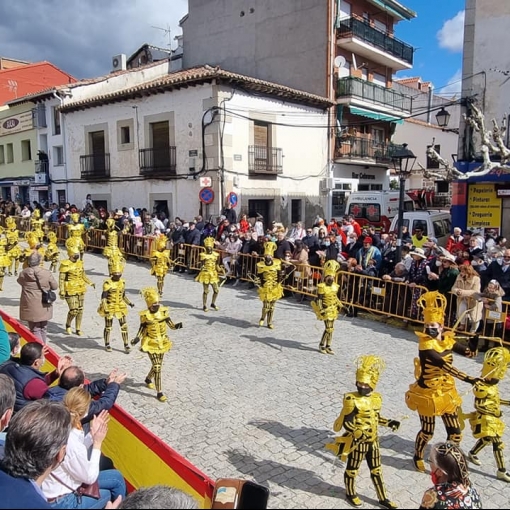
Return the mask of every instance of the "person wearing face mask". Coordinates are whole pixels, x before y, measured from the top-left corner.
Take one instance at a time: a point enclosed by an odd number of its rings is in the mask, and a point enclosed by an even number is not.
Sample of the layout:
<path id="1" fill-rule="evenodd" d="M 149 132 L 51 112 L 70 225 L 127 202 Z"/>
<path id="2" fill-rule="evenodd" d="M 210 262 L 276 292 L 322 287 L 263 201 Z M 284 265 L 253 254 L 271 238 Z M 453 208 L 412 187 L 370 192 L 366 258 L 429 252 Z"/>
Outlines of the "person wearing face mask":
<path id="1" fill-rule="evenodd" d="M 468 348 L 460 344 L 455 340 L 454 333 L 450 331 L 442 333 L 447 303 L 446 297 L 436 291 L 424 293 L 417 301 L 418 306 L 422 309 L 425 328 L 424 332 L 415 332 L 419 339 L 419 357 L 414 360 L 416 381 L 409 388 L 405 396 L 407 407 L 413 411 L 417 411 L 420 418 L 421 428 L 416 437 L 413 461 L 415 468 L 419 471 L 425 472 L 424 455 L 425 448 L 434 435 L 436 415 L 441 417 L 446 429 L 448 441 L 459 444 L 462 438 L 461 428 L 459 420 L 459 410 L 462 400 L 455 386 L 455 378 L 470 384 L 477 382 L 476 378 L 467 375 L 453 366 L 453 352 L 472 358 L 477 355 L 478 340 L 477 336 L 470 338 Z"/>
<path id="2" fill-rule="evenodd" d="M 429 461 L 433 486 L 425 491 L 420 505 L 419 510 L 445 508 L 482 509 L 481 497 L 470 481 L 466 457 L 460 446 L 448 441 L 443 443 L 438 443 L 431 448 Z"/>
<path id="3" fill-rule="evenodd" d="M 110 277 L 103 284 L 103 288 L 100 305 L 97 311 L 99 315 L 105 319 L 105 325 L 103 333 L 106 352 L 112 352 L 110 340 L 114 317 L 118 319 L 125 352 L 130 353 L 127 319 L 127 305 L 134 308 L 134 305 L 125 294 L 125 280 L 121 278 L 124 267 L 124 258 L 116 258 L 112 260 L 112 272 Z"/>
<path id="4" fill-rule="evenodd" d="M 151 389 L 156 389 L 157 393 L 157 399 L 161 402 L 165 402 L 167 398 L 162 391 L 162 367 L 164 354 L 170 350 L 172 345 L 167 333 L 167 327 L 173 330 L 182 329 L 182 322 L 174 323 L 169 316 L 169 308 L 165 306 L 160 306 L 160 297 L 156 288 L 152 287 L 147 287 L 140 291 L 147 304 L 147 309 L 140 312 L 140 326 L 136 336 L 131 342 L 132 347 L 141 342 L 140 350 L 147 353 L 151 362 L 152 367 L 145 379 L 146 386 Z"/>
<path id="5" fill-rule="evenodd" d="M 379 425 L 388 427 L 395 431 L 399 429 L 400 421 L 383 418 L 380 414 L 382 406 L 382 395 L 374 391 L 381 373 L 385 367 L 385 363 L 380 357 L 373 355 L 362 355 L 356 361 L 356 385 L 357 391 L 344 394 L 343 405 L 341 413 L 335 422 L 333 428 L 336 433 L 345 430 L 343 435 L 336 437 L 335 442 L 326 444 L 326 448 L 332 451 L 346 463 L 344 477 L 346 496 L 349 503 L 355 507 L 360 507 L 362 503 L 356 492 L 355 483 L 362 461 L 366 459 L 380 505 L 385 508 L 394 509 L 398 506 L 388 498 L 382 475 L 381 457 L 378 430 Z"/>
<path id="6" fill-rule="evenodd" d="M 195 279 L 195 281 L 203 284 L 203 311 L 208 312 L 207 303 L 207 298 L 209 291 L 209 286 L 211 286 L 213 290 L 211 305 L 211 308 L 216 311 L 220 309 L 216 306 L 216 300 L 219 293 L 219 273 L 225 274 L 225 269 L 220 264 L 219 260 L 220 256 L 218 252 L 214 251 L 215 241 L 214 237 L 207 237 L 204 241 L 205 252 L 201 252 L 199 256 L 201 268 Z"/>
<path id="7" fill-rule="evenodd" d="M 81 326 L 83 316 L 84 298 L 86 290 L 86 285 L 91 285 L 95 290 L 95 284 L 89 280 L 85 273 L 83 262 L 80 258 L 80 244 L 76 241 L 76 237 L 71 237 L 66 242 L 66 247 L 69 259 L 61 262 L 59 269 L 59 294 L 61 299 L 65 299 L 69 308 L 66 321 L 66 330 L 67 334 L 71 334 L 71 323 L 75 319 L 75 334 L 82 337 Z"/>
<path id="8" fill-rule="evenodd" d="M 510 249 L 505 249 L 502 256 L 498 257 L 489 264 L 486 271 L 481 273 L 482 279 L 482 286 L 484 287 L 492 280 L 496 280 L 500 285 L 504 292 L 503 301 L 510 301 Z"/>

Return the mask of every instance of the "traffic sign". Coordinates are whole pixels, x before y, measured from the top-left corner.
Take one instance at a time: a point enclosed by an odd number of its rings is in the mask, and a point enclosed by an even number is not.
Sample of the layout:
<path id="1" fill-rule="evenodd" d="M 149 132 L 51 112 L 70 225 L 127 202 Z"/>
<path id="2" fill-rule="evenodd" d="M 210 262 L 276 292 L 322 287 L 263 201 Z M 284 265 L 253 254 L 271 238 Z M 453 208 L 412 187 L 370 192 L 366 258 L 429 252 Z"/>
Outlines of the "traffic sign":
<path id="1" fill-rule="evenodd" d="M 212 188 L 208 187 L 203 187 L 199 192 L 199 199 L 202 203 L 207 204 L 211 204 L 214 200 L 214 192 Z"/>
<path id="2" fill-rule="evenodd" d="M 210 177 L 200 177 L 199 181 L 200 185 L 200 187 L 210 187 L 212 184 L 212 178 Z"/>
<path id="3" fill-rule="evenodd" d="M 230 192 L 227 197 L 228 204 L 229 203 L 230 203 L 232 207 L 236 207 L 238 202 L 238 197 L 236 193 L 234 192 Z"/>

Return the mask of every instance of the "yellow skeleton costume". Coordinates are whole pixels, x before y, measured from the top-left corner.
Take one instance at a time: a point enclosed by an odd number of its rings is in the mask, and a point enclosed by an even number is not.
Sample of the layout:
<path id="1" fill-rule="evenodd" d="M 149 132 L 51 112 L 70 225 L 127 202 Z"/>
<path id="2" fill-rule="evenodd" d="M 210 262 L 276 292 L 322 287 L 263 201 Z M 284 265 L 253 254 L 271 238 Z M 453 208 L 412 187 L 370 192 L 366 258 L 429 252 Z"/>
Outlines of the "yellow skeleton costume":
<path id="1" fill-rule="evenodd" d="M 44 231 L 43 227 L 44 225 L 44 221 L 41 217 L 39 209 L 34 209 L 34 210 L 30 219 L 30 227 L 31 231 L 35 234 L 39 242 L 42 243 L 44 236 Z"/>
<path id="2" fill-rule="evenodd" d="M 3 289 L 3 285 L 4 277 L 6 273 L 10 267 L 11 263 L 11 259 L 6 249 L 8 243 L 7 239 L 3 234 L 3 229 L 4 228 L 0 227 L 0 291 L 4 290 Z"/>
<path id="3" fill-rule="evenodd" d="M 211 303 L 211 308 L 214 310 L 219 310 L 216 304 L 216 300 L 219 292 L 219 273 L 225 270 L 219 266 L 219 253 L 213 251 L 215 241 L 213 237 L 207 237 L 204 241 L 205 252 L 203 251 L 199 254 L 201 266 L 199 273 L 194 280 L 203 284 L 203 311 L 208 312 L 207 303 L 207 298 L 209 290 L 209 285 L 213 288 L 213 293 Z"/>
<path id="4" fill-rule="evenodd" d="M 285 270 L 282 269 L 281 261 L 277 259 L 272 259 L 277 247 L 276 243 L 269 241 L 264 244 L 264 259 L 257 263 L 258 289 L 259 298 L 263 303 L 261 319 L 259 321 L 259 326 L 263 326 L 266 319 L 268 328 L 273 329 L 273 317 L 275 304 L 284 294 L 283 286 L 281 282 L 285 275 Z"/>
<path id="5" fill-rule="evenodd" d="M 486 446 L 492 443 L 493 453 L 498 468 L 497 478 L 506 482 L 510 482 L 510 474 L 506 470 L 503 453 L 504 449 L 504 444 L 502 440 L 505 425 L 501 418 L 501 405 L 510 406 L 510 400 L 504 400 L 500 398 L 498 384 L 505 375 L 510 359 L 510 352 L 505 347 L 495 347 L 486 352 L 481 375 L 482 379 L 474 384 L 473 391 L 475 398 L 475 411 L 464 416 L 469 419 L 473 436 L 478 440 L 468 455 L 469 460 L 476 465 L 482 465 L 477 454 Z"/>
<path id="6" fill-rule="evenodd" d="M 318 285 L 318 295 L 316 300 L 312 301 L 311 305 L 316 315 L 318 320 L 324 321 L 325 329 L 323 333 L 319 347 L 319 351 L 324 354 L 334 354 L 331 345 L 334 328 L 334 322 L 337 318 L 338 314 L 342 307 L 342 303 L 338 298 L 339 285 L 335 281 L 336 274 L 340 269 L 339 263 L 333 260 L 329 260 L 324 265 L 324 281 Z"/>
<path id="7" fill-rule="evenodd" d="M 27 231 L 25 234 L 25 239 L 29 246 L 29 247 L 25 249 L 20 258 L 23 260 L 23 269 L 28 268 L 28 258 L 35 249 L 41 256 L 41 261 L 40 266 L 43 268 L 46 249 L 45 248 L 40 241 L 37 233 L 32 231 Z"/>
<path id="8" fill-rule="evenodd" d="M 342 410 L 333 427 L 335 432 L 345 431 L 343 435 L 336 437 L 335 443 L 326 444 L 326 448 L 331 450 L 346 463 L 344 478 L 347 499 L 353 506 L 360 507 L 361 503 L 355 488 L 355 481 L 363 460 L 365 457 L 380 505 L 386 508 L 398 508 L 387 496 L 382 476 L 381 458 L 378 431 L 378 425 L 389 427 L 395 432 L 400 426 L 400 422 L 396 420 L 391 420 L 381 417 L 382 399 L 381 394 L 374 392 L 381 372 L 385 366 L 384 361 L 376 355 L 362 355 L 357 360 L 356 383 L 357 391 L 344 394 Z"/>
<path id="9" fill-rule="evenodd" d="M 79 251 L 80 259 L 83 259 L 83 255 L 85 250 L 85 244 L 83 240 L 83 235 L 85 232 L 85 225 L 80 222 L 80 214 L 76 212 L 71 214 L 71 223 L 67 224 L 68 232 L 68 239 L 74 239 Z"/>
<path id="10" fill-rule="evenodd" d="M 182 328 L 182 323 L 173 323 L 169 315 L 169 308 L 160 305 L 160 298 L 157 289 L 153 287 L 141 289 L 141 293 L 145 300 L 148 308 L 140 313 L 140 326 L 136 336 L 130 343 L 134 346 L 141 341 L 141 350 L 147 353 L 151 361 L 152 367 L 145 380 L 145 382 L 149 388 L 157 390 L 157 399 L 162 402 L 166 401 L 167 397 L 162 393 L 162 388 L 161 373 L 164 354 L 171 349 L 172 343 L 167 334 L 167 328 L 174 330 Z"/>
<path id="11" fill-rule="evenodd" d="M 14 271 L 14 275 L 18 275 L 18 270 L 19 264 L 22 254 L 22 250 L 19 244 L 19 231 L 17 228 L 15 219 L 10 216 L 6 218 L 6 226 L 5 235 L 7 239 L 7 244 L 6 249 L 9 256 L 12 262 Z M 11 276 L 12 274 L 12 270 L 9 270 L 8 275 Z"/>
<path id="12" fill-rule="evenodd" d="M 127 305 L 134 307 L 134 305 L 125 294 L 125 280 L 121 278 L 125 263 L 124 258 L 112 258 L 110 259 L 112 264 L 110 276 L 103 284 L 103 288 L 100 305 L 97 311 L 99 315 L 105 319 L 105 327 L 103 333 L 106 351 L 111 352 L 110 338 L 113 324 L 113 319 L 117 318 L 120 326 L 125 352 L 129 353 L 131 349 L 129 343 L 127 319 Z"/>
<path id="13" fill-rule="evenodd" d="M 453 331 L 442 333 L 447 302 L 446 298 L 438 292 L 425 292 L 416 302 L 423 310 L 425 333 L 415 332 L 419 339 L 419 358 L 414 359 L 416 383 L 411 384 L 405 396 L 408 408 L 419 413 L 421 428 L 416 437 L 413 462 L 417 471 L 426 471 L 423 458 L 425 447 L 432 438 L 434 433 L 436 416 L 441 416 L 447 433 L 447 440 L 459 444 L 462 438 L 459 416 L 459 410 L 462 400 L 455 386 L 455 378 L 471 384 L 475 383 L 476 379 L 465 374 L 453 366 L 453 352 L 469 357 L 476 357 L 478 338 L 473 337 L 474 345 L 470 339 L 470 347 L 466 347 L 456 342 Z"/>
<path id="14" fill-rule="evenodd" d="M 109 275 L 112 276 L 112 270 L 114 265 L 114 261 L 121 259 L 121 263 L 125 264 L 125 260 L 121 251 L 118 245 L 118 233 L 116 227 L 114 218 L 109 218 L 106 220 L 107 230 L 107 244 L 103 250 L 103 254 L 108 260 L 108 267 Z"/>
<path id="15" fill-rule="evenodd" d="M 48 242 L 44 257 L 44 261 L 50 262 L 50 271 L 55 272 L 57 268 L 58 263 L 60 259 L 60 253 L 59 249 L 57 245 L 57 236 L 55 232 L 50 232 L 47 234 Z"/>
<path id="16" fill-rule="evenodd" d="M 170 256 L 170 250 L 167 249 L 167 236 L 160 236 L 154 244 L 155 246 L 150 258 L 151 268 L 150 274 L 156 276 L 157 288 L 160 296 L 163 296 L 164 279 L 170 269 L 171 271 L 174 266 L 174 262 Z"/>
<path id="17" fill-rule="evenodd" d="M 83 316 L 84 298 L 87 284 L 95 288 L 95 284 L 88 279 L 85 273 L 83 262 L 80 258 L 80 246 L 75 237 L 71 237 L 66 242 L 66 248 L 68 253 L 69 259 L 61 262 L 59 270 L 59 294 L 61 299 L 65 298 L 69 308 L 66 323 L 66 332 L 71 335 L 71 323 L 75 318 L 75 334 L 82 337 L 81 326 Z"/>

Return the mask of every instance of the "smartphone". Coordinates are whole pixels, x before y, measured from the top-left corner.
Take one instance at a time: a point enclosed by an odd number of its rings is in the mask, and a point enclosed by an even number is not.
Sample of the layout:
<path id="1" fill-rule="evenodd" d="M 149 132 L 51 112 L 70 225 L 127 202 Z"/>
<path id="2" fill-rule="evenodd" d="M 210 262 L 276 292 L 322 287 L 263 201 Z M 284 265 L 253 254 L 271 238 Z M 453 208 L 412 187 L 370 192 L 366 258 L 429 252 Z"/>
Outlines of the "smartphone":
<path id="1" fill-rule="evenodd" d="M 267 507 L 269 495 L 269 489 L 263 486 L 250 481 L 245 481 L 242 487 L 238 504 L 236 508 L 242 510 L 249 510 L 266 509 Z"/>

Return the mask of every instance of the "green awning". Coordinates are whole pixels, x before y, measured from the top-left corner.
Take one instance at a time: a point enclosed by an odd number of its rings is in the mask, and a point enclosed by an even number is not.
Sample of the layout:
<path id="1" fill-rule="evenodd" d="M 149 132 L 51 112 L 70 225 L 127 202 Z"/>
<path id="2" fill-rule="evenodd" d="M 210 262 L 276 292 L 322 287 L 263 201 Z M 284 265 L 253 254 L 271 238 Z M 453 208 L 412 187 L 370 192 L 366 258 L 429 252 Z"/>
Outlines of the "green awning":
<path id="1" fill-rule="evenodd" d="M 378 112 L 376 112 L 362 108 L 357 107 L 349 106 L 350 112 L 353 114 L 359 115 L 376 120 L 392 122 L 399 124 L 403 124 L 404 118 L 396 117 Z"/>

